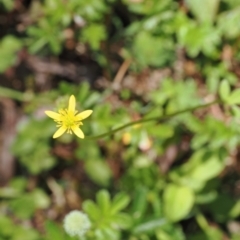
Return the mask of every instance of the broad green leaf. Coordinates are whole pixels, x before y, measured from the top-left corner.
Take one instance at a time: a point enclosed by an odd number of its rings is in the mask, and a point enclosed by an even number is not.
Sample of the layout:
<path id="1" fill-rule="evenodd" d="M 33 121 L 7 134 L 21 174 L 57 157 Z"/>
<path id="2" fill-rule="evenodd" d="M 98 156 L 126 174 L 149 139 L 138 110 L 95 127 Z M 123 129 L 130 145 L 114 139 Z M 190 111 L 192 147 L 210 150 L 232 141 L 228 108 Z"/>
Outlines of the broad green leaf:
<path id="1" fill-rule="evenodd" d="M 15 4 L 14 0 L 0 0 L 0 5 L 2 3 L 5 8 L 7 11 L 11 11 L 14 7 L 14 2 Z"/>
<path id="2" fill-rule="evenodd" d="M 184 186 L 179 186 L 171 183 L 166 186 L 163 196 L 164 206 L 163 204 L 164 212 L 166 218 L 173 222 L 178 221 L 182 219 L 188 215 L 194 203 L 194 195 L 193 191 L 189 188 Z"/>
<path id="3" fill-rule="evenodd" d="M 239 28 L 238 24 L 240 20 L 240 9 L 238 0 L 235 2 L 238 2 L 238 6 L 228 10 L 229 11 L 224 11 L 218 16 L 217 29 L 219 29 L 226 38 L 230 39 L 234 39 L 238 37 L 240 32 L 240 28 Z"/>
<path id="4" fill-rule="evenodd" d="M 11 180 L 10 185 L 12 187 L 16 189 L 14 190 L 24 191 L 27 185 L 27 179 L 23 177 L 15 177 L 15 178 Z"/>
<path id="5" fill-rule="evenodd" d="M 21 239 L 28 240 L 39 240 L 40 238 L 39 233 L 35 230 L 34 229 L 29 227 L 30 228 L 20 227 L 18 226 L 13 229 L 12 228 L 13 234 L 11 240 L 23 240 Z"/>
<path id="6" fill-rule="evenodd" d="M 191 11 L 195 16 L 201 23 L 208 22 L 212 24 L 215 19 L 216 13 L 217 13 L 220 0 L 185 0 L 187 5 Z"/>
<path id="7" fill-rule="evenodd" d="M 191 157 L 181 168 L 179 172 L 181 173 L 180 176 L 186 176 L 184 177 L 194 180 L 192 181 L 197 181 L 201 182 L 203 181 L 207 181 L 215 177 L 222 171 L 225 166 L 225 152 L 220 150 L 211 152 L 204 149 L 195 152 Z"/>
<path id="8" fill-rule="evenodd" d="M 182 185 L 187 186 L 193 190 L 196 191 L 202 190 L 206 183 L 206 182 L 210 180 L 219 175 L 224 168 L 226 163 L 226 155 L 225 151 L 218 150 L 213 152 L 207 152 L 204 148 L 203 150 L 199 150 L 195 152 L 189 160 L 179 168 L 177 170 L 173 170 L 170 174 L 170 177 L 172 181 L 180 183 Z"/>
<path id="9" fill-rule="evenodd" d="M 228 104 L 232 105 L 236 104 L 240 104 L 240 89 L 235 89 L 237 90 L 234 90 L 226 100 Z"/>
<path id="10" fill-rule="evenodd" d="M 112 173 L 110 169 L 108 164 L 104 161 L 98 159 L 94 159 L 94 160 L 89 159 L 85 164 L 85 170 L 90 178 L 96 183 L 100 185 L 106 186 L 109 184 Z"/>
<path id="11" fill-rule="evenodd" d="M 236 118 L 240 118 L 240 108 L 237 106 L 231 106 L 231 111 L 234 117 L 235 116 Z"/>
<path id="12" fill-rule="evenodd" d="M 14 228 L 14 224 L 10 219 L 10 218 L 5 217 L 7 216 L 0 216 L 0 237 L 2 236 L 7 238 L 12 235 L 12 229 Z"/>
<path id="13" fill-rule="evenodd" d="M 230 86 L 228 81 L 227 80 L 223 80 L 220 85 L 219 92 L 220 98 L 225 101 L 226 101 L 228 97 L 230 94 Z"/>
<path id="14" fill-rule="evenodd" d="M 167 62 L 172 61 L 174 55 L 173 50 L 173 43 L 170 38 L 166 39 L 163 35 L 159 36 L 155 36 L 146 31 L 139 31 L 133 39 L 134 40 L 133 44 L 133 48 L 132 50 L 135 57 L 135 58 L 142 67 L 145 67 L 150 65 L 156 67 L 162 66 L 166 64 Z"/>
<path id="15" fill-rule="evenodd" d="M 0 190 L 0 197 L 3 198 L 15 198 L 19 196 L 20 192 L 18 189 L 11 187 L 1 187 Z"/>
<path id="16" fill-rule="evenodd" d="M 10 202 L 10 207 L 12 211 L 13 211 L 16 216 L 22 219 L 26 219 L 30 218 L 33 214 L 36 208 L 33 196 L 32 196 L 31 193 L 23 195 L 19 197 L 18 197 Z"/>
<path id="17" fill-rule="evenodd" d="M 189 172 L 189 176 L 190 176 L 194 179 L 201 181 L 206 181 L 212 179 L 212 178 L 217 176 L 223 169 L 225 166 L 225 161 L 221 160 L 218 155 L 214 154 L 202 154 L 203 152 L 198 153 L 200 154 L 195 154 L 194 156 L 196 160 L 199 156 L 199 164 L 193 169 Z"/>
<path id="18" fill-rule="evenodd" d="M 65 240 L 63 232 L 60 229 L 58 225 L 57 227 L 57 224 L 53 222 L 48 220 L 45 224 L 46 234 L 46 240 L 58 239 L 59 240 Z"/>
<path id="19" fill-rule="evenodd" d="M 36 208 L 43 209 L 47 208 L 50 204 L 50 200 L 48 196 L 43 190 L 39 189 L 35 189 L 31 194 L 33 198 L 33 200 L 35 204 Z"/>

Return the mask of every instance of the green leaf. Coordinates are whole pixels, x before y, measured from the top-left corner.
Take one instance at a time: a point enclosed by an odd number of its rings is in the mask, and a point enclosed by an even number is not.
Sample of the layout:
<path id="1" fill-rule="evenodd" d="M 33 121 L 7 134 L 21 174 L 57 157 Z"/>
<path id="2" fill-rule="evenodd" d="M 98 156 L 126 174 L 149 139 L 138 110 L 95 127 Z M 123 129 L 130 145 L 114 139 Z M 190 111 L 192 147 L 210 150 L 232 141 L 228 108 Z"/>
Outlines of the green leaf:
<path id="1" fill-rule="evenodd" d="M 31 194 L 30 192 L 30 194 L 26 194 L 15 199 L 10 202 L 10 206 L 12 210 L 16 216 L 22 219 L 26 219 L 30 218 L 33 214 L 35 210 L 35 205 L 34 200 Z"/>
<path id="2" fill-rule="evenodd" d="M 33 198 L 36 208 L 43 209 L 47 208 L 50 204 L 50 200 L 48 196 L 43 190 L 39 189 L 35 189 L 31 194 Z"/>
<path id="3" fill-rule="evenodd" d="M 143 233 L 145 232 L 152 231 L 159 228 L 165 224 L 166 224 L 166 220 L 164 218 L 160 218 L 158 219 L 150 220 L 146 222 L 142 223 L 141 224 L 136 226 L 133 230 L 134 233 Z"/>
<path id="4" fill-rule="evenodd" d="M 86 200 L 88 201 L 84 201 L 83 206 L 82 206 L 84 211 L 88 214 L 89 218 L 94 221 L 97 221 L 101 219 L 101 212 L 98 206 L 91 200 Z"/>
<path id="5" fill-rule="evenodd" d="M 13 36 L 9 35 L 6 35 L 0 42 L 0 57 L 1 55 L 0 62 L 0 73 L 5 71 L 6 69 L 15 64 L 17 60 L 17 56 L 16 52 L 20 50 L 22 46 L 22 45 L 21 41 Z"/>
<path id="6" fill-rule="evenodd" d="M 155 36 L 146 31 L 141 31 L 137 33 L 137 35 L 133 38 L 134 40 L 132 50 L 134 55 L 138 62 L 142 67 L 145 67 L 149 65 L 156 67 L 162 66 L 166 64 L 167 62 L 172 61 L 174 56 L 173 49 L 173 43 L 170 39 L 164 38 L 164 36 L 158 37 L 160 36 Z"/>
<path id="7" fill-rule="evenodd" d="M 234 90 L 226 100 L 228 104 L 232 105 L 236 104 L 240 104 L 240 89 L 235 89 L 237 90 Z"/>
<path id="8" fill-rule="evenodd" d="M 152 207 L 154 212 L 154 216 L 157 217 L 162 216 L 162 200 L 159 196 L 159 193 L 157 191 L 153 191 L 148 194 L 148 199 Z"/>
<path id="9" fill-rule="evenodd" d="M 240 118 L 240 108 L 237 106 L 232 106 L 231 109 L 232 115 L 237 118 Z"/>
<path id="10" fill-rule="evenodd" d="M 211 215 L 219 222 L 223 222 L 227 221 L 232 218 L 238 217 L 240 213 L 239 206 L 239 201 L 237 201 L 231 196 L 227 194 L 220 193 L 216 199 L 207 205 L 208 211 L 210 211 Z"/>
<path id="11" fill-rule="evenodd" d="M 132 208 L 132 214 L 135 219 L 141 219 L 141 218 L 144 214 L 146 210 L 147 206 L 147 199 L 148 189 L 144 187 L 140 187 L 136 189 L 135 192 L 133 199 Z"/>
<path id="12" fill-rule="evenodd" d="M 218 192 L 216 190 L 210 191 L 209 190 L 205 192 L 204 191 L 197 194 L 195 202 L 199 204 L 207 204 L 211 202 L 217 198 L 218 194 Z"/>
<path id="13" fill-rule="evenodd" d="M 148 132 L 149 133 L 154 136 L 162 139 L 169 138 L 174 135 L 174 130 L 172 126 L 166 124 L 163 124 L 159 125 L 156 129 L 156 125 L 155 127 L 154 125 L 149 127 Z"/>
<path id="14" fill-rule="evenodd" d="M 90 87 L 88 83 L 84 82 L 79 86 L 78 94 L 77 95 L 77 99 L 79 103 L 81 103 L 85 101 L 86 99 L 90 94 Z"/>
<path id="15" fill-rule="evenodd" d="M 167 185 L 164 191 L 163 197 L 164 205 L 164 213 L 167 219 L 171 221 L 178 221 L 182 219 L 187 216 L 193 206 L 194 202 L 194 194 L 192 190 L 190 188 L 182 186 L 179 186 L 171 183 Z"/>
<path id="16" fill-rule="evenodd" d="M 111 213 L 113 215 L 125 208 L 128 204 L 129 204 L 130 200 L 129 196 L 123 193 L 118 193 L 120 194 L 117 194 L 114 198 L 112 202 Z"/>
<path id="17" fill-rule="evenodd" d="M 186 236 L 185 235 L 182 229 L 180 224 L 180 226 L 175 224 L 170 223 L 166 223 L 166 224 L 157 229 L 156 230 L 156 236 L 158 240 L 186 240 Z M 188 234 L 188 237 L 189 237 L 190 234 Z M 190 239 L 187 238 L 187 239 L 188 240 Z M 196 240 L 195 238 L 194 240 Z M 203 240 L 202 238 L 201 240 Z M 206 240 L 205 238 L 204 240 Z"/>
<path id="18" fill-rule="evenodd" d="M 95 105 L 99 102 L 99 99 L 101 99 L 101 95 L 99 93 L 95 92 L 94 92 L 89 95 L 88 96 L 85 100 L 83 104 L 85 108 L 87 108 L 91 107 Z"/>
<path id="19" fill-rule="evenodd" d="M 101 236 L 102 234 L 101 238 L 96 237 L 98 238 L 95 239 L 104 240 L 118 240 L 119 238 L 119 231 L 116 231 L 116 230 L 109 227 L 106 227 L 100 230 L 101 232 Z"/>
<path id="20" fill-rule="evenodd" d="M 182 166 L 177 173 L 177 171 L 174 172 L 178 175 L 180 175 L 178 180 L 183 184 L 183 181 L 182 181 L 186 176 L 186 181 L 184 185 L 190 186 L 194 183 L 195 184 L 199 184 L 204 183 L 209 180 L 215 177 L 224 169 L 226 162 L 226 154 L 224 150 L 223 149 L 214 151 L 206 151 L 205 149 L 201 149 L 201 150 L 196 151 L 186 163 L 182 165 Z"/>
<path id="21" fill-rule="evenodd" d="M 236 218 L 240 216 L 240 201 L 237 201 L 232 208 L 229 214 L 232 218 Z"/>
<path id="22" fill-rule="evenodd" d="M 187 53 L 192 57 L 197 57 L 197 55 L 201 52 L 202 52 L 206 55 L 213 58 L 218 58 L 219 54 L 217 46 L 221 43 L 221 37 L 219 31 L 216 30 L 213 26 L 209 25 L 202 25 L 198 26 L 195 22 L 190 22 L 190 24 L 181 26 L 180 30 L 179 31 L 179 40 L 182 45 L 186 47 Z"/>
<path id="23" fill-rule="evenodd" d="M 84 42 L 88 42 L 92 48 L 92 49 L 97 50 L 101 47 L 100 46 L 101 41 L 105 40 L 107 36 L 106 35 L 106 30 L 104 25 L 98 24 L 91 24 L 83 28 L 82 33 L 81 31 L 82 35 L 81 37 Z"/>
<path id="24" fill-rule="evenodd" d="M 0 5 L 2 3 L 5 8 L 7 11 L 11 11 L 13 9 L 15 1 L 14 3 L 14 0 L 0 0 Z"/>
<path id="25" fill-rule="evenodd" d="M 56 223 L 53 222 L 48 220 L 45 224 L 46 234 L 46 240 L 58 239 L 59 240 L 65 240 L 64 235 L 60 228 L 58 227 Z"/>
<path id="26" fill-rule="evenodd" d="M 28 240 L 39 240 L 40 237 L 38 232 L 35 230 L 31 228 L 20 227 L 18 226 L 12 229 L 13 233 L 11 240 L 23 240 L 21 239 Z"/>
<path id="27" fill-rule="evenodd" d="M 6 237 L 8 237 L 12 235 L 12 229 L 14 228 L 14 224 L 10 219 L 5 216 L 0 216 L 0 238 L 1 236 Z"/>
<path id="28" fill-rule="evenodd" d="M 191 11 L 200 22 L 206 22 L 213 23 L 213 22 L 215 19 L 216 13 L 217 13 L 220 0 L 210 0 L 212 1 L 206 0 L 185 0 L 187 5 Z"/>
<path id="29" fill-rule="evenodd" d="M 111 207 L 110 196 L 109 192 L 105 190 L 102 190 L 98 192 L 96 197 L 97 203 L 102 213 L 102 214 L 106 215 L 105 214 L 109 213 L 110 207 Z"/>
<path id="30" fill-rule="evenodd" d="M 207 230 L 206 234 L 208 237 L 208 239 L 216 240 L 223 239 L 224 235 L 221 231 L 221 230 L 215 227 L 210 226 Z"/>
<path id="31" fill-rule="evenodd" d="M 15 178 L 11 180 L 10 185 L 12 187 L 20 191 L 21 192 L 23 192 L 25 189 L 27 185 L 27 179 L 23 177 L 15 177 Z"/>
<path id="32" fill-rule="evenodd" d="M 239 28 L 238 24 L 240 20 L 240 10 L 239 3 L 236 3 L 239 5 L 227 11 L 223 11 L 218 17 L 218 20 L 216 28 L 220 30 L 224 36 L 228 39 L 234 39 L 238 37 L 240 32 L 240 28 Z M 235 1 L 237 2 L 239 1 Z"/>
<path id="33" fill-rule="evenodd" d="M 215 177 L 222 171 L 225 166 L 225 158 L 222 158 L 216 154 L 212 153 L 204 153 L 204 151 L 199 151 L 195 153 L 192 158 L 192 161 L 196 161 L 195 163 L 199 162 L 198 163 L 196 167 L 190 170 L 189 175 L 190 176 L 194 179 L 201 181 L 207 181 Z"/>
<path id="34" fill-rule="evenodd" d="M 85 164 L 85 169 L 90 178 L 96 183 L 101 185 L 106 186 L 109 184 L 112 173 L 107 163 L 101 160 L 95 159 L 93 160 L 89 159 Z"/>
<path id="35" fill-rule="evenodd" d="M 130 228 L 132 224 L 132 220 L 130 216 L 128 214 L 122 213 L 118 213 L 118 214 L 112 217 L 111 219 L 111 223 L 115 225 L 113 226 L 118 226 L 119 228 L 126 229 Z"/>
<path id="36" fill-rule="evenodd" d="M 223 80 L 220 85 L 219 92 L 220 98 L 225 101 L 226 101 L 230 94 L 230 86 L 228 81 L 227 80 Z"/>

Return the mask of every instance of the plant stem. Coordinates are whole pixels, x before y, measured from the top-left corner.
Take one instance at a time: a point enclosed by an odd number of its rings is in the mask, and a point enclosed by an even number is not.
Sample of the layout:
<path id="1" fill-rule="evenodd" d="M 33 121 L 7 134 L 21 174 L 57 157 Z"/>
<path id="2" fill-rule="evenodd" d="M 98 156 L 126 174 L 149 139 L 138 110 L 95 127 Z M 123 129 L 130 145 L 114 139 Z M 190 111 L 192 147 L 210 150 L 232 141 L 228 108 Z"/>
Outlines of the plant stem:
<path id="1" fill-rule="evenodd" d="M 145 118 L 127 123 L 119 127 L 104 133 L 98 135 L 85 137 L 86 140 L 92 140 L 105 137 L 111 135 L 112 135 L 117 132 L 128 127 L 132 126 L 136 124 L 144 123 L 153 121 L 162 122 L 160 121 L 165 121 L 170 118 L 177 116 L 177 115 L 189 112 L 192 112 L 199 109 L 205 108 L 217 103 L 218 103 L 222 102 L 218 99 L 206 104 L 196 106 L 185 109 L 172 113 L 166 115 L 148 118 Z"/>
<path id="2" fill-rule="evenodd" d="M 30 101 L 33 97 L 31 93 L 26 93 L 28 92 L 22 93 L 22 92 L 10 89 L 11 88 L 0 87 L 0 97 L 5 97 L 13 99 L 19 101 Z"/>

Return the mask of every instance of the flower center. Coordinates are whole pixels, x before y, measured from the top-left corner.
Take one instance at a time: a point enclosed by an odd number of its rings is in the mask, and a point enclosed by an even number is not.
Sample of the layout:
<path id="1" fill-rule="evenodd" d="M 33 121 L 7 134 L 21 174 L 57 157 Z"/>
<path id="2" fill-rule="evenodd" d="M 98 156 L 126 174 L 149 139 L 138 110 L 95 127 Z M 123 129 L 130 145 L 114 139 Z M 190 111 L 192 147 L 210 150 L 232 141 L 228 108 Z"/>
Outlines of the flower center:
<path id="1" fill-rule="evenodd" d="M 77 125 L 79 125 L 78 121 L 76 121 L 75 117 L 75 113 L 71 111 L 70 111 L 67 109 L 62 109 L 60 110 L 59 111 L 59 112 L 61 116 L 60 120 L 58 122 L 59 125 L 62 125 L 69 129 L 74 126 Z"/>
<path id="2" fill-rule="evenodd" d="M 74 117 L 68 115 L 68 117 L 67 115 L 64 121 L 64 125 L 68 128 L 69 128 L 75 124 Z"/>

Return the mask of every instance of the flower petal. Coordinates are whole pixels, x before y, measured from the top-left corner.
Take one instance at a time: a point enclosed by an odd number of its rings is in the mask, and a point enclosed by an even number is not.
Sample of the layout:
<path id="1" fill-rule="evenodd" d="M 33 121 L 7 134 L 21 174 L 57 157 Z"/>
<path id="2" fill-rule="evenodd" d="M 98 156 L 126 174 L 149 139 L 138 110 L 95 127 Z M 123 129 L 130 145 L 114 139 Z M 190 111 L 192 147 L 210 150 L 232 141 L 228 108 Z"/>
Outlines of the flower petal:
<path id="1" fill-rule="evenodd" d="M 80 138 L 84 138 L 84 134 L 80 128 L 76 126 L 72 126 L 74 127 L 71 127 L 72 131 Z"/>
<path id="2" fill-rule="evenodd" d="M 59 121 L 61 115 L 55 112 L 51 111 L 45 111 L 45 114 L 51 118 L 55 120 L 58 120 Z"/>
<path id="3" fill-rule="evenodd" d="M 61 126 L 55 133 L 53 136 L 53 138 L 56 138 L 61 136 L 67 129 L 66 127 Z"/>
<path id="4" fill-rule="evenodd" d="M 69 99 L 69 103 L 68 110 L 73 112 L 74 114 L 75 110 L 76 103 L 75 96 L 73 95 L 71 95 Z"/>
<path id="5" fill-rule="evenodd" d="M 86 110 L 76 115 L 76 117 L 78 120 L 82 120 L 88 117 L 92 114 L 93 111 L 91 110 Z"/>

